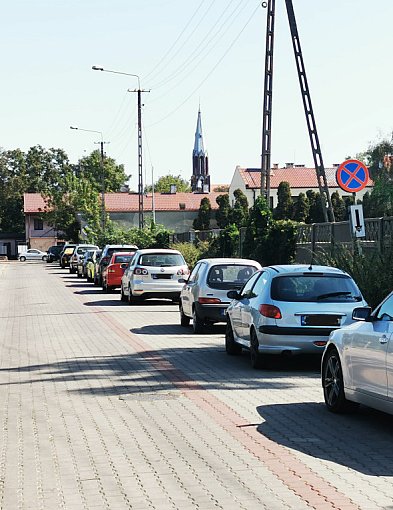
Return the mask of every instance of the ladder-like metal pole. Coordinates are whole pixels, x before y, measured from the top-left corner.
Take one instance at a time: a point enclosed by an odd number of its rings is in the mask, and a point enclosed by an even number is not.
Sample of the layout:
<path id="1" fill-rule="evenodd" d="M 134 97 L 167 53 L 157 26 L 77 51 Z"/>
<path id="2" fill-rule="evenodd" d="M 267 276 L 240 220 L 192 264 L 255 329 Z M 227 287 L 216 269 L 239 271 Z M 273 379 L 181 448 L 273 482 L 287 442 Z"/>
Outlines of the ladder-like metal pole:
<path id="1" fill-rule="evenodd" d="M 312 106 L 311 99 L 304 64 L 299 37 L 292 0 L 285 0 L 294 52 L 299 81 L 306 119 L 311 145 L 321 199 L 321 204 L 325 222 L 331 221 L 335 221 L 334 213 L 326 177 L 316 124 Z"/>
<path id="2" fill-rule="evenodd" d="M 265 60 L 264 90 L 263 109 L 262 149 L 261 160 L 261 184 L 260 191 L 261 195 L 265 196 L 268 204 L 270 207 L 270 181 L 271 159 L 271 129 L 272 113 L 273 69 L 274 32 L 275 12 L 275 0 L 269 0 L 267 3 L 267 16 L 266 37 Z"/>

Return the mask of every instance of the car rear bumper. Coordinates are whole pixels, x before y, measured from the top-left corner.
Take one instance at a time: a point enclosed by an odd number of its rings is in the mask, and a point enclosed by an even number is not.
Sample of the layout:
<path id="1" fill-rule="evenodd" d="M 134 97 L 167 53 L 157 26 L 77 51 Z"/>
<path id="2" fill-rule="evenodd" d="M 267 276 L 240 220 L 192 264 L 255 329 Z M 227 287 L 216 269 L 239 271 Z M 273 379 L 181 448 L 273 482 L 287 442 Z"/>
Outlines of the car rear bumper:
<path id="1" fill-rule="evenodd" d="M 338 328 L 307 328 L 303 327 L 287 328 L 275 326 L 262 326 L 258 328 L 259 352 L 266 354 L 299 354 L 303 353 L 308 354 L 322 354 L 331 332 Z"/>
<path id="2" fill-rule="evenodd" d="M 172 299 L 176 298 L 177 299 L 180 295 L 181 290 L 185 284 L 181 283 L 178 283 L 174 281 L 168 281 L 164 283 L 163 281 L 159 281 L 152 283 L 147 282 L 143 282 L 139 280 L 134 280 L 131 285 L 132 294 L 135 296 L 148 297 L 153 297 L 155 296 L 160 297 L 168 297 Z"/>
<path id="3" fill-rule="evenodd" d="M 196 301 L 195 305 L 198 316 L 202 319 L 211 321 L 216 322 L 227 322 L 226 311 L 229 305 L 221 304 L 201 304 Z"/>

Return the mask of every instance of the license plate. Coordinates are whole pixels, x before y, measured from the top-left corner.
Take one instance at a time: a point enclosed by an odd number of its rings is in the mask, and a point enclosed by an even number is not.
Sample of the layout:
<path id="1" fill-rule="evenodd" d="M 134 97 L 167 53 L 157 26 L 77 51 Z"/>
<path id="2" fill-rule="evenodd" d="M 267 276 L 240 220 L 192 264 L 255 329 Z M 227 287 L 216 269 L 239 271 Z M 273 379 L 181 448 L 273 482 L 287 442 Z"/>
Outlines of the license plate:
<path id="1" fill-rule="evenodd" d="M 333 315 L 324 315 L 309 315 L 301 316 L 301 322 L 302 326 L 336 326 L 334 327 L 340 326 L 341 322 L 341 316 Z"/>

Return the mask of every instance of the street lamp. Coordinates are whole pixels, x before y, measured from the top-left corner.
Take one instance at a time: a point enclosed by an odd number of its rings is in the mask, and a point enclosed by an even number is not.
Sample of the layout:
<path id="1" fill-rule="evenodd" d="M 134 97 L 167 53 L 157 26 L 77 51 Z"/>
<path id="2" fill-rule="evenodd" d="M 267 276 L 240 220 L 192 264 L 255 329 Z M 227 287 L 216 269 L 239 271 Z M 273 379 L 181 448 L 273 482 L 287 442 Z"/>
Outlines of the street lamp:
<path id="1" fill-rule="evenodd" d="M 100 153 L 101 159 L 100 157 L 101 169 L 101 219 L 102 229 L 104 232 L 105 226 L 105 182 L 104 159 L 104 146 L 103 135 L 101 131 L 92 130 L 88 129 L 84 129 L 70 125 L 70 129 L 75 130 L 100 134 L 101 138 L 100 144 Z"/>
<path id="2" fill-rule="evenodd" d="M 138 121 L 138 192 L 139 204 L 138 208 L 139 218 L 139 229 L 143 228 L 144 224 L 143 187 L 142 150 L 142 117 L 141 110 L 142 112 L 141 95 L 142 92 L 150 92 L 147 90 L 142 90 L 140 84 L 140 78 L 137 74 L 108 70 L 98 66 L 92 66 L 93 70 L 128 76 L 132 76 L 138 79 L 138 90 L 132 90 L 132 92 L 137 92 Z"/>

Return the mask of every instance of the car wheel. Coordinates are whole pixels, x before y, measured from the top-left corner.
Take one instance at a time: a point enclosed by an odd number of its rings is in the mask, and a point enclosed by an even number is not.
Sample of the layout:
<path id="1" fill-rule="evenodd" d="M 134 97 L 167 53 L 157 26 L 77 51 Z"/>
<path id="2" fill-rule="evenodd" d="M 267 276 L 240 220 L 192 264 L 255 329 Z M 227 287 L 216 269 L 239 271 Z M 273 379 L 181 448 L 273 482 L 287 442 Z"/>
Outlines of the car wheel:
<path id="1" fill-rule="evenodd" d="M 123 287 L 121 285 L 120 298 L 122 302 L 126 302 L 127 301 L 127 297 L 124 293 L 123 291 Z"/>
<path id="2" fill-rule="evenodd" d="M 193 325 L 192 323 L 193 331 L 196 335 L 197 334 L 203 333 L 204 329 L 204 322 L 198 315 L 195 307 L 194 306 L 193 313 Z"/>
<path id="3" fill-rule="evenodd" d="M 179 306 L 180 318 L 180 323 L 182 327 L 188 327 L 190 322 L 190 318 L 184 314 L 181 302 L 180 302 Z"/>
<path id="4" fill-rule="evenodd" d="M 261 368 L 265 365 L 264 364 L 262 357 L 259 352 L 259 342 L 255 330 L 251 330 L 250 347 L 250 359 L 252 368 L 257 369 Z"/>
<path id="5" fill-rule="evenodd" d="M 136 303 L 136 299 L 132 294 L 131 288 L 129 286 L 128 293 L 129 291 L 127 298 L 128 304 L 131 305 L 135 304 Z"/>
<path id="6" fill-rule="evenodd" d="M 342 413 L 348 411 L 357 407 L 357 404 L 349 401 L 345 398 L 343 377 L 341 363 L 336 349 L 331 348 L 326 355 L 323 365 L 322 372 L 322 383 L 325 403 L 329 411 L 336 413 Z"/>
<path id="7" fill-rule="evenodd" d="M 47 261 L 47 256 L 45 255 L 43 256 L 42 257 L 42 261 Z"/>
<path id="8" fill-rule="evenodd" d="M 77 273 L 77 278 L 82 278 L 82 274 L 79 273 L 79 270 Z"/>
<path id="9" fill-rule="evenodd" d="M 22 256 L 20 258 L 21 263 L 22 262 L 26 261 L 26 257 Z"/>
<path id="10" fill-rule="evenodd" d="M 225 339 L 225 343 L 226 353 L 230 355 L 240 355 L 242 351 L 242 346 L 234 341 L 234 336 L 232 327 L 230 322 L 228 318 L 228 321 L 226 326 Z"/>

